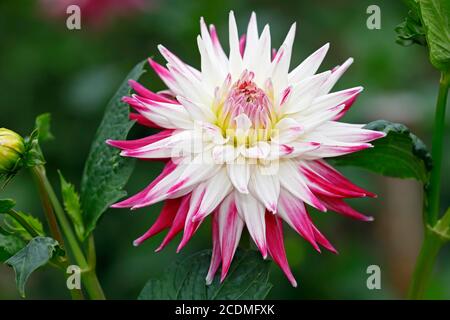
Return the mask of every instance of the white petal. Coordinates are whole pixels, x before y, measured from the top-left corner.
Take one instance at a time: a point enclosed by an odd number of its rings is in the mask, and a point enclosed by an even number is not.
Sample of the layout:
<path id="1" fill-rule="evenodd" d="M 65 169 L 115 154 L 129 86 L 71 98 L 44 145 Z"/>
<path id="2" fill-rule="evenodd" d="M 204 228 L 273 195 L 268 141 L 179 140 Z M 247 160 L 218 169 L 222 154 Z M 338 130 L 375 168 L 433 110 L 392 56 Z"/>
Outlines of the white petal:
<path id="1" fill-rule="evenodd" d="M 278 203 L 278 199 L 280 191 L 280 183 L 277 175 L 273 175 L 265 174 L 259 169 L 254 170 L 250 180 L 249 187 L 251 193 L 255 197 L 270 211 L 274 213 L 276 212 Z"/>
<path id="2" fill-rule="evenodd" d="M 239 37 L 236 23 L 233 11 L 230 11 L 229 18 L 229 37 L 230 53 L 229 57 L 230 67 L 230 72 L 233 78 L 233 79 L 237 79 L 243 71 L 243 63 L 239 48 Z"/>
<path id="3" fill-rule="evenodd" d="M 166 48 L 162 45 L 158 45 L 158 48 L 160 52 L 167 61 L 169 63 L 183 71 L 190 74 L 198 80 L 201 78 L 201 73 L 196 69 L 180 60 L 179 58 L 172 53 Z"/>
<path id="4" fill-rule="evenodd" d="M 237 149 L 234 146 L 230 145 L 221 145 L 213 147 L 212 156 L 215 162 L 218 163 L 234 163 L 234 161 L 238 155 L 239 153 Z"/>
<path id="5" fill-rule="evenodd" d="M 236 205 L 240 216 L 245 222 L 248 230 L 252 238 L 257 246 L 261 252 L 264 258 L 267 257 L 266 233 L 265 226 L 265 209 L 263 205 L 249 194 L 245 194 L 237 192 L 235 192 Z"/>
<path id="6" fill-rule="evenodd" d="M 255 12 L 252 12 L 250 20 L 248 26 L 246 36 L 246 49 L 244 53 L 244 62 L 247 67 L 254 58 L 258 43 L 258 39 L 259 37 L 258 32 L 257 21 Z"/>
<path id="7" fill-rule="evenodd" d="M 233 185 L 239 192 L 247 194 L 248 192 L 248 185 L 250 177 L 250 169 L 249 165 L 245 163 L 245 159 L 241 158 L 237 159 L 235 163 L 229 164 L 227 165 L 227 169 L 228 175 Z"/>
<path id="8" fill-rule="evenodd" d="M 292 118 L 283 118 L 277 123 L 275 127 L 272 131 L 272 141 L 276 141 L 278 143 L 288 143 L 298 138 L 304 131 L 303 127 L 299 122 Z"/>
<path id="9" fill-rule="evenodd" d="M 333 140 L 342 142 L 351 143 L 355 143 L 368 142 L 385 136 L 386 134 L 383 132 L 364 129 L 363 128 L 364 125 L 355 124 L 351 124 L 333 121 L 329 121 L 320 126 L 315 129 L 315 132 L 323 136 Z"/>
<path id="10" fill-rule="evenodd" d="M 191 117 L 191 119 L 195 119 L 195 121 L 214 122 L 215 118 L 215 117 L 210 108 L 203 104 L 190 101 L 190 100 L 182 96 L 177 96 L 177 100 L 182 104 Z"/>
<path id="11" fill-rule="evenodd" d="M 207 181 L 203 182 L 204 186 L 203 196 L 201 200 L 200 204 L 195 214 L 191 219 L 198 221 L 202 220 L 213 211 L 232 190 L 232 186 L 227 174 L 225 167 L 223 167 L 212 177 Z"/>
<path id="12" fill-rule="evenodd" d="M 225 198 L 216 214 L 217 216 L 222 260 L 222 279 L 226 275 L 239 242 L 244 225 L 244 221 L 242 220 L 237 212 L 235 201 L 235 195 L 232 193 Z"/>
<path id="13" fill-rule="evenodd" d="M 271 149 L 270 145 L 267 142 L 263 141 L 259 141 L 253 146 L 248 148 L 244 148 L 242 149 L 242 153 L 245 157 L 250 158 L 259 159 L 263 159 L 267 157 L 270 153 Z"/>
<path id="14" fill-rule="evenodd" d="M 280 163 L 280 168 L 279 175 L 281 186 L 290 192 L 296 197 L 316 208 L 322 211 L 326 211 L 326 207 L 321 203 L 308 187 L 306 178 L 302 176 L 299 169 L 297 164 L 289 160 L 287 160 Z"/>
<path id="15" fill-rule="evenodd" d="M 281 111 L 284 114 L 290 114 L 298 112 L 308 108 L 312 102 L 317 96 L 320 89 L 324 82 L 328 79 L 331 74 L 330 70 L 322 73 L 306 78 L 298 82 L 292 86 L 292 91 L 285 104 L 283 104 Z"/>
<path id="16" fill-rule="evenodd" d="M 334 119 L 338 115 L 345 109 L 345 104 L 329 108 L 329 109 L 317 111 L 317 112 L 305 115 L 300 112 L 292 115 L 304 128 L 305 132 L 309 132 L 326 122 Z"/>
<path id="17" fill-rule="evenodd" d="M 333 70 L 331 75 L 323 84 L 320 89 L 317 95 L 321 95 L 328 94 L 339 79 L 343 74 L 350 66 L 353 62 L 353 58 L 349 58 L 340 66 Z"/>
<path id="18" fill-rule="evenodd" d="M 288 83 L 288 75 L 291 58 L 293 42 L 295 37 L 296 24 L 294 23 L 291 27 L 283 43 L 277 53 L 272 63 L 273 67 L 272 76 L 272 80 L 274 87 L 276 93 L 279 94 L 283 89 L 287 87 Z"/>
<path id="19" fill-rule="evenodd" d="M 310 160 L 322 158 L 339 156 L 359 151 L 373 146 L 369 143 L 361 142 L 357 142 L 353 143 L 351 142 L 339 141 L 331 137 L 324 135 L 316 130 L 302 137 L 306 141 L 316 141 L 320 143 L 320 147 L 316 149 L 308 151 L 302 154 L 302 158 Z M 384 135 L 383 132 L 375 138 L 378 138 Z"/>
<path id="20" fill-rule="evenodd" d="M 149 144 L 142 147 L 122 151 L 120 155 L 134 157 L 146 159 L 155 158 L 162 158 L 176 156 L 175 152 L 183 145 L 193 145 L 195 144 L 194 140 L 198 138 L 192 130 L 184 130 L 180 131 L 175 131 L 172 135 L 165 138 Z"/>
<path id="21" fill-rule="evenodd" d="M 271 42 L 270 28 L 267 24 L 264 28 L 258 43 L 257 49 L 255 53 L 255 57 L 249 65 L 249 70 L 254 71 L 255 75 L 255 82 L 258 86 L 263 87 L 268 77 L 270 77 L 271 67 L 271 49 L 272 51 Z"/>
<path id="22" fill-rule="evenodd" d="M 352 88 L 321 96 L 315 99 L 311 104 L 304 112 L 309 114 L 313 113 L 332 107 L 340 105 L 353 98 L 360 93 L 364 88 L 360 86 L 358 87 Z"/>
<path id="23" fill-rule="evenodd" d="M 241 113 L 233 119 L 236 123 L 236 129 L 243 133 L 246 133 L 248 129 L 250 129 L 252 125 L 252 123 L 248 116 L 244 113 Z"/>
<path id="24" fill-rule="evenodd" d="M 204 21 L 203 16 L 200 20 L 201 32 L 201 36 L 205 45 L 206 54 L 207 54 L 211 62 L 215 63 L 215 68 L 214 68 L 221 78 L 224 78 L 228 70 L 228 60 L 225 55 L 223 50 L 216 50 L 219 49 L 215 47 L 213 41 L 209 32 L 208 31 L 205 21 Z"/>
<path id="25" fill-rule="evenodd" d="M 181 95 L 192 101 L 198 101 L 203 103 L 209 106 L 213 101 L 213 95 L 211 91 L 208 87 L 204 86 L 204 84 L 190 75 L 186 73 L 184 73 L 178 68 L 169 64 L 167 66 L 175 80 L 182 92 L 182 93 L 177 95 Z"/>
<path id="26" fill-rule="evenodd" d="M 294 83 L 302 80 L 315 74 L 320 66 L 329 48 L 329 42 L 312 54 L 306 59 L 289 74 L 289 82 Z"/>

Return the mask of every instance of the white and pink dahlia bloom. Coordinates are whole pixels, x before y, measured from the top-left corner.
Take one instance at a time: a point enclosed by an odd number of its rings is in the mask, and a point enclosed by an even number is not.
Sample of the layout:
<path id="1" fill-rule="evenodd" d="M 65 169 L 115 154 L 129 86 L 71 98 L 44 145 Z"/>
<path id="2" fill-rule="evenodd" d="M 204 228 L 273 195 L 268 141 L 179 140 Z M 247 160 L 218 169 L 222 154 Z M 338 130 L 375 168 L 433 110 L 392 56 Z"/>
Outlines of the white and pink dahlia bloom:
<path id="1" fill-rule="evenodd" d="M 142 124 L 162 131 L 145 138 L 131 141 L 107 141 L 110 145 L 122 149 L 121 156 L 143 159 L 160 159 L 167 162 L 163 171 L 146 189 L 131 197 L 112 206 L 116 208 L 128 207 L 136 210 L 165 200 L 161 214 L 149 230 L 135 241 L 135 246 L 164 229 L 169 229 L 157 252 L 183 230 L 183 235 L 177 251 L 183 248 L 209 215 L 212 220 L 213 253 L 210 268 L 206 278 L 209 284 L 221 265 L 221 279 L 225 279 L 245 225 L 254 242 L 264 258 L 269 255 L 282 269 L 294 287 L 296 282 L 287 262 L 283 238 L 283 220 L 319 252 L 321 246 L 336 253 L 333 247 L 314 225 L 305 204 L 322 211 L 331 210 L 356 219 L 371 220 L 346 204 L 342 199 L 375 196 L 353 184 L 328 164 L 324 159 L 348 154 L 371 147 L 370 141 L 384 136 L 384 133 L 363 129 L 363 125 L 338 122 L 352 104 L 363 88 L 357 87 L 331 93 L 332 88 L 353 61 L 349 59 L 332 70 L 316 73 L 329 47 L 325 44 L 290 72 L 290 62 L 296 25 L 292 26 L 280 48 L 272 51 L 269 25 L 259 34 L 255 14 L 251 15 L 246 34 L 240 37 L 232 11 L 229 16 L 229 42 L 230 52 L 227 56 L 222 48 L 213 25 L 208 28 L 204 20 L 200 20 L 201 33 L 197 39 L 201 60 L 200 71 L 185 63 L 163 46 L 158 48 L 167 62 L 166 68 L 149 58 L 150 65 L 169 89 L 156 94 L 134 81 L 129 82 L 135 93 L 123 99 L 138 112 L 132 113 L 131 118 Z"/>

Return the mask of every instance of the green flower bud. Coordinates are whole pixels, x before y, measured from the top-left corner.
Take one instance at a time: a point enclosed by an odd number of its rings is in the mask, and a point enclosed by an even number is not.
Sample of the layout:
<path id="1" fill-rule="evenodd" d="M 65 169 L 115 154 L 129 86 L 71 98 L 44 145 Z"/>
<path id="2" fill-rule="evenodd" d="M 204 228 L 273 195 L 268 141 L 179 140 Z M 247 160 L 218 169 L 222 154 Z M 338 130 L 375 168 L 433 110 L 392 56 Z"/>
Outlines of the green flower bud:
<path id="1" fill-rule="evenodd" d="M 19 168 L 22 157 L 26 149 L 24 139 L 18 134 L 8 129 L 4 128 L 0 128 L 0 175 L 5 175 L 11 174 Z"/>

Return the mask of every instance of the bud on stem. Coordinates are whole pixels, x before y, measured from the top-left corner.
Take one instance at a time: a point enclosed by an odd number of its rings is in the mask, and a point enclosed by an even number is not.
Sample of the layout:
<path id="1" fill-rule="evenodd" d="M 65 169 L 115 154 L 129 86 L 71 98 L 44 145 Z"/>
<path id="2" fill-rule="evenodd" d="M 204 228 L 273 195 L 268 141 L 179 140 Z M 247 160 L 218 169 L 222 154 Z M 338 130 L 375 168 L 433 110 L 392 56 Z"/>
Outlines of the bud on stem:
<path id="1" fill-rule="evenodd" d="M 0 175 L 10 175 L 19 169 L 24 154 L 26 149 L 24 139 L 18 134 L 11 130 L 4 128 L 0 128 Z"/>

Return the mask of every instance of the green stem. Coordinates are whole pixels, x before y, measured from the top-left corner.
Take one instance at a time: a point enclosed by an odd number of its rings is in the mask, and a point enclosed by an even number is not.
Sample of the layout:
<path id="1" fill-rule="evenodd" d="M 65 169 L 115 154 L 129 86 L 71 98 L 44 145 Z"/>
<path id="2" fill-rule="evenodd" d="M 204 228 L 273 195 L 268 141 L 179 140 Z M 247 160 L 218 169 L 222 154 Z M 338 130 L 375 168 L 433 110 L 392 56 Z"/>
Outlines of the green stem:
<path id="1" fill-rule="evenodd" d="M 442 165 L 445 122 L 445 116 L 448 92 L 450 80 L 450 72 L 441 73 L 440 83 L 435 115 L 432 143 L 432 151 L 433 167 L 430 176 L 428 198 L 428 209 L 426 215 L 427 223 L 432 226 L 437 222 L 439 214 L 440 204 L 441 169 Z"/>
<path id="2" fill-rule="evenodd" d="M 55 216 L 54 211 L 52 206 L 48 195 L 45 189 L 43 184 L 42 177 L 37 171 L 39 170 L 38 167 L 33 167 L 31 170 L 33 178 L 35 181 L 38 188 L 39 193 L 44 211 L 49 227 L 51 235 L 55 239 L 59 242 L 61 246 L 64 246 L 64 242 Z"/>
<path id="3" fill-rule="evenodd" d="M 91 232 L 91 234 L 88 239 L 87 248 L 87 255 L 88 263 L 91 269 L 95 269 L 96 267 L 96 256 L 95 241 L 94 236 Z"/>
<path id="4" fill-rule="evenodd" d="M 422 299 L 424 295 L 427 285 L 431 276 L 436 259 L 439 251 L 442 245 L 442 240 L 438 236 L 428 229 L 425 234 L 425 237 L 418 257 L 416 262 L 416 266 L 413 275 L 408 295 L 408 299 Z"/>
<path id="5" fill-rule="evenodd" d="M 32 237 L 36 237 L 40 236 L 36 231 L 26 220 L 22 218 L 18 212 L 12 209 L 6 213 L 15 219 Z"/>
<path id="6" fill-rule="evenodd" d="M 43 166 L 36 166 L 34 169 L 34 173 L 39 176 L 39 180 L 42 186 L 49 198 L 59 223 L 67 241 L 67 244 L 77 264 L 82 270 L 82 277 L 81 279 L 90 298 L 97 300 L 104 300 L 105 298 L 103 291 L 100 285 L 94 269 L 89 265 L 80 246 L 63 209 L 47 177 Z"/>
<path id="7" fill-rule="evenodd" d="M 408 295 L 409 299 L 418 299 L 423 298 L 427 285 L 431 276 L 436 259 L 440 249 L 444 241 L 436 230 L 443 224 L 448 224 L 450 213 L 446 214 L 442 220 L 438 222 L 440 206 L 441 170 L 442 164 L 445 122 L 445 115 L 450 78 L 450 72 L 442 72 L 440 80 L 439 91 L 436 106 L 435 118 L 433 130 L 432 147 L 432 152 L 433 166 L 428 184 L 424 196 L 424 222 L 425 230 L 423 243 L 417 260 Z"/>

